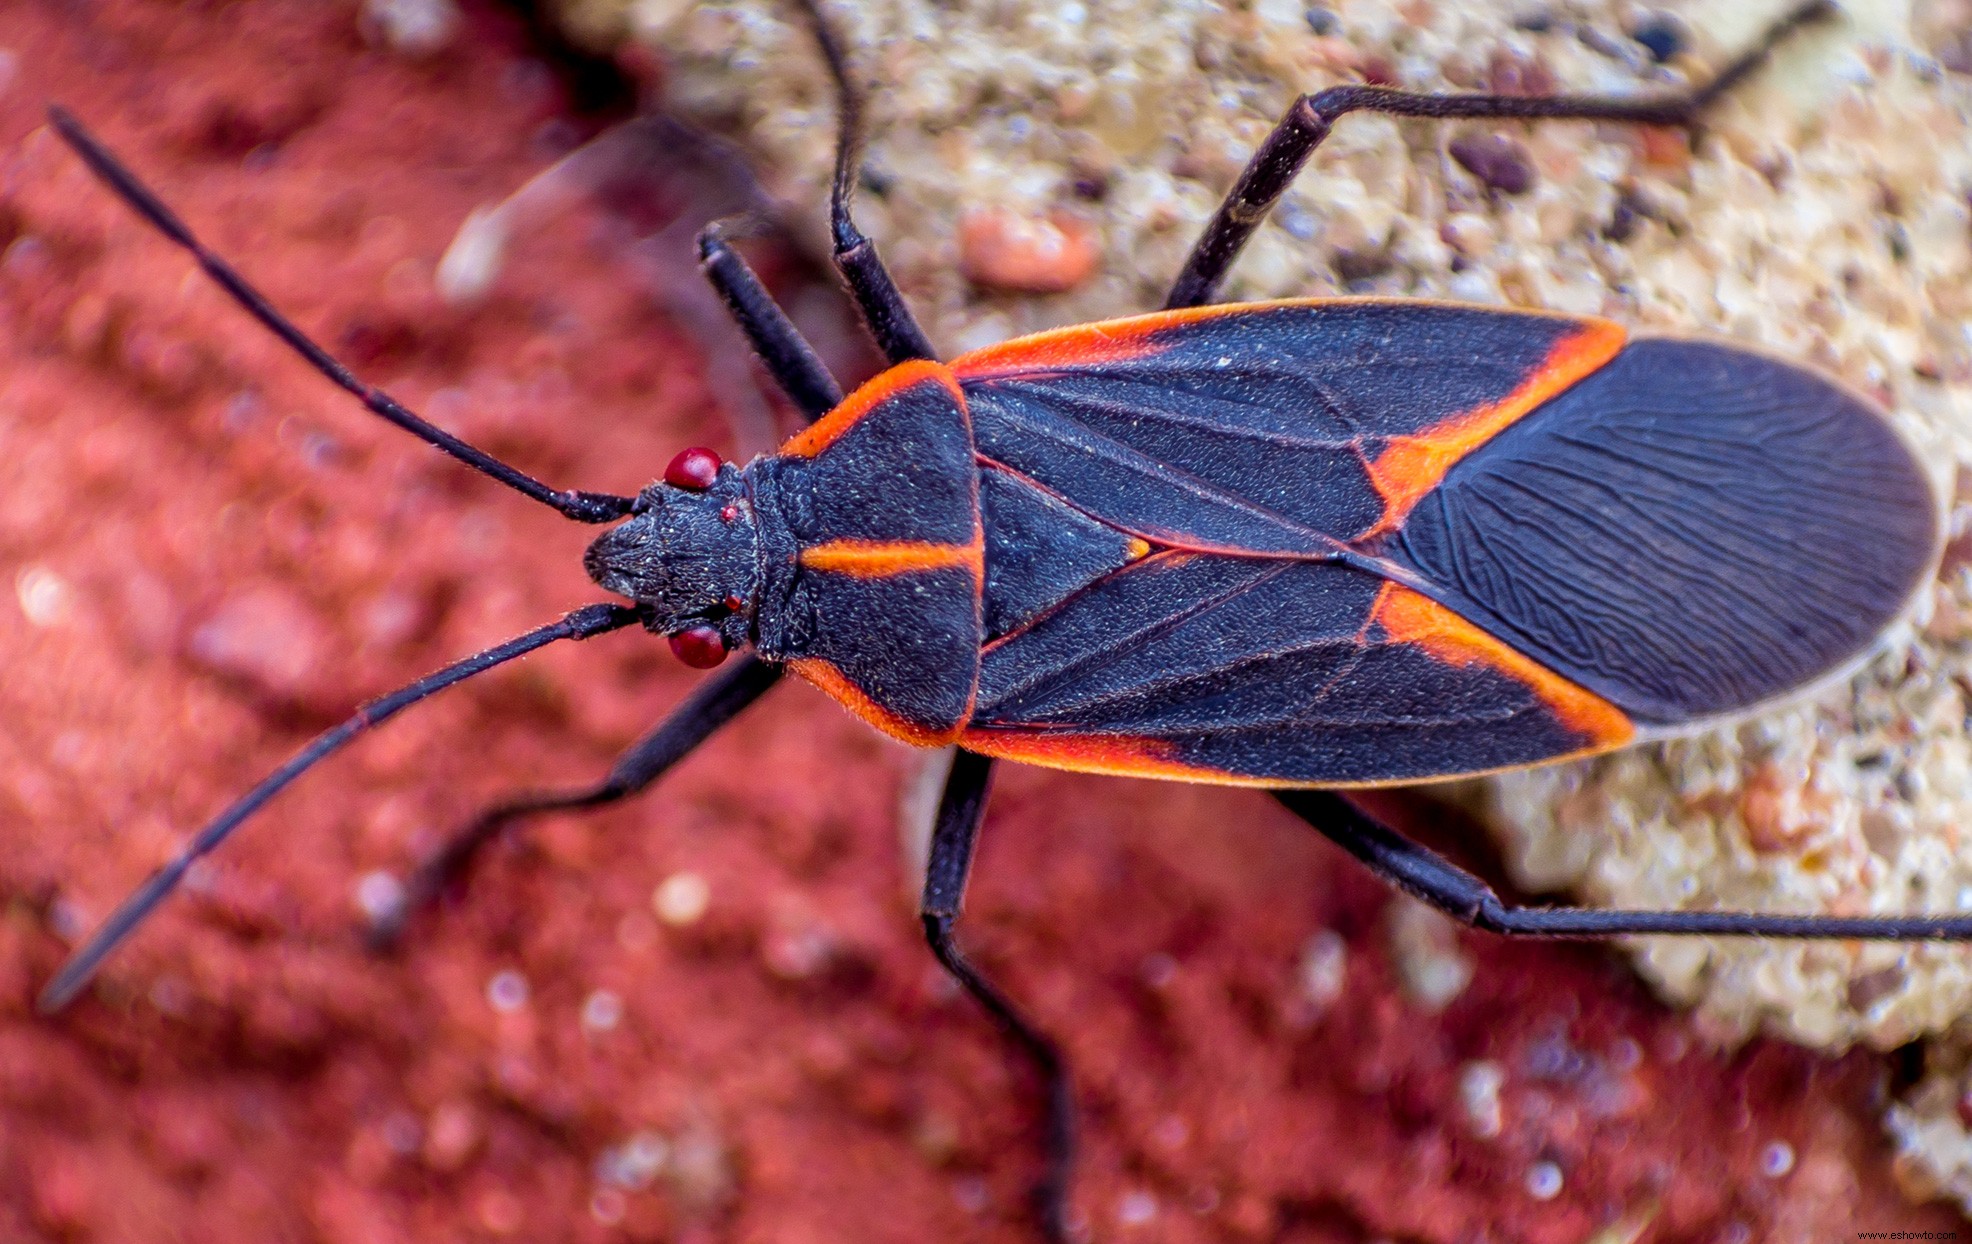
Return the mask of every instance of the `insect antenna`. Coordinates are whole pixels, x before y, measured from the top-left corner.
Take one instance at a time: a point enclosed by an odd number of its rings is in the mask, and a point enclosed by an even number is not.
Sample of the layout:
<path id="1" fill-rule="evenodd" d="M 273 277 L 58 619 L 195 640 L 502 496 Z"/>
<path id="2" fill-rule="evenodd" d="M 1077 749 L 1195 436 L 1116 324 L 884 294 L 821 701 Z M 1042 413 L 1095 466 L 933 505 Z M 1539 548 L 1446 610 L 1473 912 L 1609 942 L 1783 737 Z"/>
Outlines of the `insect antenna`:
<path id="1" fill-rule="evenodd" d="M 207 248 L 169 208 L 64 108 L 52 105 L 47 112 L 53 128 L 111 190 L 161 233 L 191 254 L 208 276 L 249 313 L 335 384 L 358 398 L 372 412 L 467 465 L 579 522 L 592 523 L 610 522 L 633 511 L 635 499 L 608 494 L 556 490 L 428 422 L 379 389 L 366 384 L 283 315 L 223 259 Z"/>
<path id="2" fill-rule="evenodd" d="M 243 822 L 299 776 L 356 737 L 425 697 L 559 640 L 588 638 L 631 625 L 640 619 L 637 610 L 605 602 L 575 610 L 559 620 L 457 662 L 360 707 L 350 718 L 320 735 L 201 830 L 175 857 L 134 891 L 69 959 L 40 995 L 36 1005 L 44 1014 L 59 1010 L 73 1000 L 101 964 L 180 883 L 193 864 L 217 848 Z"/>

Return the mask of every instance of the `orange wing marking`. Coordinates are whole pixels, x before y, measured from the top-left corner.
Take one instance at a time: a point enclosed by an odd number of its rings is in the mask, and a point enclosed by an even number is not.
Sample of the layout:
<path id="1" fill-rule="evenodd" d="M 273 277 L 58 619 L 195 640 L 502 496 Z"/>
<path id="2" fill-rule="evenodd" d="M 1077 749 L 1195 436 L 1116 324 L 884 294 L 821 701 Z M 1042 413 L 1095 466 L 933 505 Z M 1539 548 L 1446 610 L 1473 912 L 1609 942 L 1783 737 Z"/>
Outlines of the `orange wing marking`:
<path id="1" fill-rule="evenodd" d="M 1159 335 L 1187 324 L 1265 310 L 1370 301 L 1410 303 L 1423 301 L 1414 299 L 1347 299 L 1318 297 L 1243 303 L 1228 303 L 1156 312 L 1105 321 L 1066 326 L 1020 337 L 960 355 L 949 364 L 955 374 L 964 379 L 983 379 L 1121 362 L 1152 356 L 1165 348 L 1153 339 Z"/>
<path id="2" fill-rule="evenodd" d="M 1149 777 L 1222 784 L 1279 785 L 1261 782 L 1178 760 L 1175 745 L 1164 739 L 1009 729 L 965 729 L 956 740 L 966 749 L 1002 759 L 1077 772 L 1123 776 Z"/>
<path id="3" fill-rule="evenodd" d="M 1067 732 L 991 728 L 965 729 L 957 741 L 966 749 L 997 758 L 1067 771 L 1261 789 L 1315 788 L 1320 789 L 1349 789 L 1418 784 L 1418 779 L 1353 782 L 1303 782 L 1255 776 L 1188 763 L 1175 758 L 1176 744 L 1166 740 L 1126 736 L 1079 734 Z"/>
<path id="4" fill-rule="evenodd" d="M 879 405 L 902 391 L 928 379 L 941 383 L 962 407 L 964 400 L 956 379 L 948 367 L 933 360 L 912 360 L 884 371 L 854 391 L 835 408 L 781 446 L 780 456 L 807 458 L 818 456 Z"/>
<path id="5" fill-rule="evenodd" d="M 1563 725 L 1589 740 L 1577 755 L 1608 750 L 1627 744 L 1635 734 L 1633 723 L 1620 709 L 1551 671 L 1427 597 L 1393 583 L 1385 583 L 1372 610 L 1372 619 L 1393 642 L 1415 644 L 1443 663 L 1461 668 L 1487 666 L 1528 687 Z"/>
<path id="6" fill-rule="evenodd" d="M 1163 311 L 1042 331 L 968 352 L 951 360 L 950 368 L 959 378 L 973 380 L 1096 365 L 1144 358 L 1162 350 L 1157 335 L 1190 324 L 1230 316 L 1284 308 L 1317 308 L 1328 305 L 1359 305 L 1370 302 L 1403 306 L 1460 305 L 1414 298 L 1362 298 L 1312 297 L 1222 304 Z M 1514 314 L 1584 323 L 1579 317 L 1515 308 Z M 1590 331 L 1615 330 L 1620 344 L 1622 330 L 1612 323 L 1590 319 Z M 1476 307 L 1480 310 L 1500 311 L 1495 307 Z"/>
<path id="7" fill-rule="evenodd" d="M 1383 451 L 1367 465 L 1370 478 L 1386 504 L 1383 518 L 1358 540 L 1385 534 L 1399 528 L 1416 503 L 1437 486 L 1451 466 L 1531 411 L 1606 364 L 1624 346 L 1626 335 L 1621 326 L 1607 320 L 1589 319 L 1581 330 L 1558 341 L 1543 362 L 1518 388 L 1500 401 L 1455 415 L 1419 433 L 1389 438 Z"/>
<path id="8" fill-rule="evenodd" d="M 905 720 L 879 705 L 832 663 L 820 658 L 805 657 L 788 659 L 787 667 L 839 702 L 848 710 L 880 731 L 911 745 L 926 747 L 941 747 L 957 741 L 963 732 L 963 721 L 948 730 L 935 731 Z"/>

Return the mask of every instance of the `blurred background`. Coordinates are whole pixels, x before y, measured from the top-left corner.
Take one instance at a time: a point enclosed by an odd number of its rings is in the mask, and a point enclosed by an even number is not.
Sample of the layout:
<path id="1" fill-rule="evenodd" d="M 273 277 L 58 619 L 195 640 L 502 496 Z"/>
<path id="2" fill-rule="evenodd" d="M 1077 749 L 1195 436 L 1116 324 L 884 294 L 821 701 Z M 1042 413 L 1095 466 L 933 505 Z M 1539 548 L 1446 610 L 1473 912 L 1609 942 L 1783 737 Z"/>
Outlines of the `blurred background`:
<path id="1" fill-rule="evenodd" d="M 845 382 L 874 365 L 814 246 L 833 113 L 800 28 L 772 4 L 77 3 L 0 6 L 0 583 L 0 1145 L 0 1237 L 55 1240 L 1027 1240 L 1039 1121 L 1026 1073 L 920 945 L 913 868 L 936 772 L 792 680 L 634 805 L 518 833 L 392 956 L 365 950 L 364 930 L 410 869 L 472 811 L 514 788 L 586 782 L 695 683 L 659 641 L 632 632 L 544 652 L 418 707 L 306 778 L 259 817 L 55 1019 L 31 1003 L 64 954 L 195 827 L 360 701 L 595 598 L 578 561 L 588 535 L 386 427 L 290 355 L 100 187 L 43 125 L 48 102 L 71 107 L 213 245 L 358 372 L 455 432 L 558 486 L 632 493 L 691 443 L 744 458 L 792 428 L 697 278 L 689 238 L 712 215 L 759 213 L 749 253 Z M 1952 1031 L 1960 957 L 1736 967 L 1731 947 L 1647 971 L 1672 1006 L 1612 947 L 1514 945 L 1457 930 L 1365 877 L 1261 794 L 1006 769 L 1002 771 L 963 928 L 981 960 L 1066 1047 L 1084 1123 L 1076 1212 L 1087 1239 L 1202 1241 L 1822 1241 L 1859 1231 L 1954 1230 L 1964 1060 Z M 1966 364 L 1965 14 L 1942 3 L 1919 13 L 1871 4 L 1787 63 L 1695 149 L 1675 134 L 1450 135 L 1365 121 L 1254 248 L 1238 293 L 1414 292 L 1553 306 L 1764 341 L 1829 367 L 1903 409 L 1950 484 Z M 867 218 L 941 346 L 1151 306 L 1201 218 L 1295 88 L 1363 78 L 1427 87 L 1650 89 L 1703 69 L 1757 25 L 1623 5 L 914 5 L 898 0 L 842 13 L 878 90 Z M 1399 797 L 1378 806 L 1506 884 L 1596 892 L 1592 861 L 1541 871 L 1553 843 L 1648 799 L 1637 773 L 1688 792 L 1727 881 L 1645 834 L 1607 847 L 1659 859 L 1696 900 L 1777 875 L 1839 833 L 1856 837 L 1855 884 L 1889 884 L 1955 821 L 1958 789 L 1934 778 L 1965 715 L 1899 701 L 1881 716 L 1918 781 L 1879 797 L 1916 810 L 1886 830 L 1822 751 L 1861 727 L 1828 708 L 1480 803 L 1521 827 L 1500 858 L 1465 814 Z M 1962 649 L 1954 567 L 1916 638 L 1858 685 L 1949 687 Z M 1818 1027 L 1778 984 L 1806 978 L 1839 997 Z M 1801 883 L 1801 901 L 1837 903 L 1859 891 Z"/>

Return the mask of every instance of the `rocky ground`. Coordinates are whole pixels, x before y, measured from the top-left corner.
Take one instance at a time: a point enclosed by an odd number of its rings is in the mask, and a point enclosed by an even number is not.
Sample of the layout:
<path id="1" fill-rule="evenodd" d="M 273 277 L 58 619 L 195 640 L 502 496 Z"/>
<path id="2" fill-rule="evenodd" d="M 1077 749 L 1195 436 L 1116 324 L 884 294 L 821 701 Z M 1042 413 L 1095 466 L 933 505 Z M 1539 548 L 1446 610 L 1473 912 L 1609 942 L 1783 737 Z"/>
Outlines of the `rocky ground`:
<path id="1" fill-rule="evenodd" d="M 280 303 L 363 373 L 456 431 L 559 485 L 633 491 L 686 443 L 736 452 L 729 409 L 760 401 L 691 294 L 689 255 L 636 243 L 721 198 L 678 160 L 652 194 L 545 214 L 477 302 L 440 297 L 438 262 L 472 209 L 506 198 L 632 104 L 504 9 L 273 2 L 187 7 L 105 2 L 0 8 L 0 477 L 0 881 L 0 1237 L 77 1240 L 1033 1240 L 1023 1206 L 1038 1134 L 1024 1073 L 918 944 L 906 833 L 924 802 L 925 765 L 802 686 L 785 686 L 634 807 L 537 826 L 392 958 L 364 949 L 365 914 L 449 827 L 501 791 L 592 776 L 698 677 L 634 633 L 544 653 L 418 708 L 310 776 L 253 823 L 63 1016 L 36 1017 L 31 999 L 72 944 L 198 823 L 359 701 L 595 597 L 578 565 L 586 534 L 377 423 L 267 337 L 98 187 L 41 123 L 48 100 L 74 108 Z M 1515 946 L 1450 930 L 1357 872 L 1262 795 L 1006 769 L 988 825 L 967 923 L 977 954 L 1063 1043 L 1077 1075 L 1086 1154 L 1076 1213 L 1094 1240 L 1825 1241 L 1865 1230 L 1952 1230 L 1951 1215 L 1906 1201 L 1878 1117 L 1918 1069 L 1876 1052 L 1833 1058 L 1760 1037 L 1726 1049 L 1645 992 L 1625 958 L 1593 946 Z M 769 246 L 761 257 L 840 367 L 861 366 L 840 308 L 792 249 Z M 1444 814 L 1401 807 L 1414 826 L 1458 836 Z M 654 61 L 623 53 L 627 80 L 656 84 Z"/>

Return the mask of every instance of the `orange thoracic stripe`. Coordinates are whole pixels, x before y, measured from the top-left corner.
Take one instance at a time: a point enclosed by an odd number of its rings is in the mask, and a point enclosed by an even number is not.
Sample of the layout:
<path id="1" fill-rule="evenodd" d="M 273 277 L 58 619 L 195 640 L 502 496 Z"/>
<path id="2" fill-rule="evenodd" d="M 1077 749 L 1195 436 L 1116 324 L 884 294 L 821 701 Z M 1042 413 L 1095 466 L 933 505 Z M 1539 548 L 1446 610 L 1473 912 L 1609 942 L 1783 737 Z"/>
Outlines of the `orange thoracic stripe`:
<path id="1" fill-rule="evenodd" d="M 1368 464 L 1369 475 L 1386 505 L 1384 516 L 1364 537 L 1381 535 L 1398 528 L 1415 504 L 1440 482 L 1452 465 L 1531 411 L 1607 363 L 1624 345 L 1626 335 L 1620 324 L 1590 318 L 1581 330 L 1558 341 L 1540 366 L 1518 388 L 1498 402 L 1459 413 L 1419 433 L 1390 438 L 1382 452 Z"/>
<path id="2" fill-rule="evenodd" d="M 885 542 L 850 539 L 838 539 L 800 549 L 799 564 L 806 569 L 844 574 L 858 578 L 880 578 L 919 571 L 958 567 L 971 569 L 976 577 L 983 574 L 983 540 L 976 538 L 972 544 L 964 545 L 907 541 Z"/>
<path id="3" fill-rule="evenodd" d="M 949 367 L 932 360 L 912 360 L 886 370 L 850 394 L 841 404 L 785 443 L 778 452 L 781 456 L 807 458 L 818 456 L 877 406 L 902 390 L 927 379 L 934 379 L 943 384 L 963 406 L 964 398 Z"/>
<path id="4" fill-rule="evenodd" d="M 879 705 L 829 661 L 818 658 L 790 658 L 786 663 L 787 667 L 839 702 L 850 711 L 884 733 L 910 744 L 925 747 L 943 746 L 956 741 L 962 731 L 962 724 L 944 732 L 929 730 L 901 718 Z"/>
<path id="5" fill-rule="evenodd" d="M 1564 725 L 1589 740 L 1577 755 L 1608 750 L 1627 744 L 1634 736 L 1634 724 L 1619 708 L 1549 670 L 1431 599 L 1394 583 L 1386 583 L 1372 609 L 1372 620 L 1391 641 L 1417 645 L 1441 662 L 1459 667 L 1485 665 L 1528 687 Z"/>

